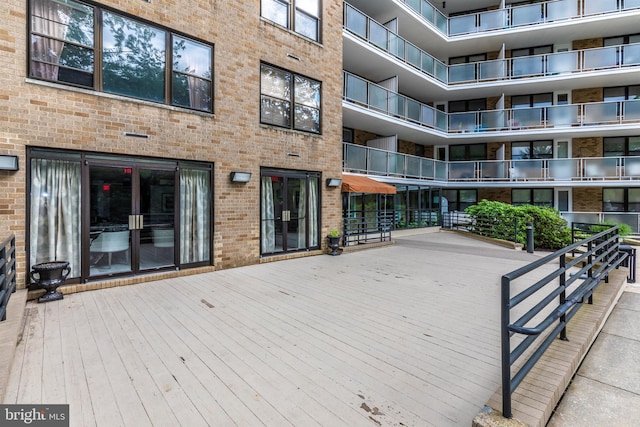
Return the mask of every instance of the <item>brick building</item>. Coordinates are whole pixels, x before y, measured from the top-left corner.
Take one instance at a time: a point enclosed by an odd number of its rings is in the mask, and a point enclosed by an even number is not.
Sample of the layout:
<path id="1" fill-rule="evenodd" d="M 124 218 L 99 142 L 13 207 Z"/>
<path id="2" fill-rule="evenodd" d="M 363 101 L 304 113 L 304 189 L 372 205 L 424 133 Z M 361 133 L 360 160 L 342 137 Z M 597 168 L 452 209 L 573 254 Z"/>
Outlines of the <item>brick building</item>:
<path id="1" fill-rule="evenodd" d="M 67 283 L 80 289 L 127 283 L 170 275 L 227 268 L 295 256 L 321 253 L 327 230 L 340 227 L 341 190 L 325 186 L 326 178 L 341 177 L 342 2 L 334 1 L 247 1 L 167 2 L 136 0 L 77 1 L 73 0 L 7 0 L 1 3 L 0 46 L 0 155 L 18 157 L 19 171 L 0 171 L 0 236 L 17 235 L 18 287 L 26 285 L 30 266 L 55 259 L 71 261 L 71 273 Z"/>

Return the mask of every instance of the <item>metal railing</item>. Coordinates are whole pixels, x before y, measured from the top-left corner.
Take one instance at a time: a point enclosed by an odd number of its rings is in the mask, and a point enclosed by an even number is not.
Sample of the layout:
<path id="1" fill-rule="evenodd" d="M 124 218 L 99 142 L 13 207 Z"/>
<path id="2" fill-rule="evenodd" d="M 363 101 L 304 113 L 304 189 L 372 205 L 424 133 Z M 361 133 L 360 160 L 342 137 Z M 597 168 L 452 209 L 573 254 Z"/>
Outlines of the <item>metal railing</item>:
<path id="1" fill-rule="evenodd" d="M 447 162 L 343 142 L 343 170 L 348 172 L 445 182 L 513 182 L 548 181 L 557 183 L 563 181 L 589 182 L 606 180 L 633 181 L 640 179 L 640 156 L 597 157 L 548 159 L 453 161 Z"/>
<path id="2" fill-rule="evenodd" d="M 626 0 L 622 2 L 615 0 L 583 0 L 579 3 L 575 0 L 556 0 L 523 5 L 456 16 L 448 18 L 425 0 L 401 0 L 420 15 L 424 20 L 443 34 L 449 36 L 458 36 L 488 31 L 502 30 L 511 28 L 528 26 L 605 14 L 620 13 L 640 7 L 640 0 Z"/>
<path id="3" fill-rule="evenodd" d="M 343 246 L 347 246 L 375 242 L 383 242 L 391 240 L 391 232 L 393 225 L 393 214 L 389 214 L 382 212 L 374 212 L 352 217 L 343 218 Z"/>
<path id="4" fill-rule="evenodd" d="M 16 262 L 15 253 L 16 243 L 14 235 L 11 235 L 0 244 L 0 321 L 6 320 L 6 313 L 9 300 L 11 295 L 16 289 Z"/>
<path id="5" fill-rule="evenodd" d="M 515 243 L 525 244 L 525 229 L 526 221 L 515 216 L 505 216 L 501 217 L 491 216 L 471 215 L 464 212 L 455 211 L 443 214 L 443 228 L 447 228 L 465 231 L 481 236 L 508 241 Z"/>
<path id="6" fill-rule="evenodd" d="M 619 251 L 619 228 L 615 226 L 564 248 L 523 267 L 502 276 L 501 285 L 501 337 L 502 359 L 502 387 L 503 417 L 512 418 L 511 398 L 514 391 L 557 337 L 566 341 L 566 325 L 585 301 L 591 302 L 594 290 L 602 280 L 608 277 L 609 272 L 623 263 L 627 257 L 627 253 Z M 573 258 L 567 256 L 577 250 L 581 254 Z M 518 366 L 512 376 L 513 365 Z M 524 302 L 530 309 L 522 308 Z M 574 274 L 569 270 L 575 267 Z M 527 286 L 531 281 L 535 281 L 532 285 Z"/>
<path id="7" fill-rule="evenodd" d="M 441 83 L 454 85 L 476 83 L 490 81 L 553 76 L 563 74 L 589 72 L 603 70 L 619 69 L 640 65 L 640 43 L 634 43 L 594 48 L 490 60 L 460 64 L 448 65 L 439 60 L 347 3 L 344 3 L 344 14 L 343 21 L 344 29 L 360 39 L 390 55 L 395 59 L 416 69 Z"/>

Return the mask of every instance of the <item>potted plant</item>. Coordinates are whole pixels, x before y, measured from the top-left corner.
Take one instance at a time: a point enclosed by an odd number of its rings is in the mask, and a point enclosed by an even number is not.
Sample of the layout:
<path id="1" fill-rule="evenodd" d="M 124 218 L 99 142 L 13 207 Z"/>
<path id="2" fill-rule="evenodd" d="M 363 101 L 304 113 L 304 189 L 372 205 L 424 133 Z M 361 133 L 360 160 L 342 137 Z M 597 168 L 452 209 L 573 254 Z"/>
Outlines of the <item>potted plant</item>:
<path id="1" fill-rule="evenodd" d="M 334 256 L 341 254 L 338 250 L 340 243 L 340 238 L 341 238 L 340 234 L 338 230 L 331 230 L 327 236 L 326 236 L 328 244 L 328 246 L 331 250 L 332 251 L 328 254 Z"/>

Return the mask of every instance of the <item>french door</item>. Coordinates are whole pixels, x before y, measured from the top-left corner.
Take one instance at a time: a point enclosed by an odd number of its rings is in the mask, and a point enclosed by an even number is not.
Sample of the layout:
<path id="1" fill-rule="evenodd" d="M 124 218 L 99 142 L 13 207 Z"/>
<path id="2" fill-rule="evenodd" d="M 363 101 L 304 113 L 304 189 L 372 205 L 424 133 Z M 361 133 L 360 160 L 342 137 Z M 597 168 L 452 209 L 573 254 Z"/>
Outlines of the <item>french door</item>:
<path id="1" fill-rule="evenodd" d="M 302 172 L 275 170 L 264 170 L 261 175 L 261 254 L 271 254 L 306 250 L 319 247 L 318 227 L 319 197 L 319 174 L 308 172 Z"/>
<path id="2" fill-rule="evenodd" d="M 86 204 L 83 208 L 84 227 L 82 236 L 85 250 L 83 276 L 91 279 L 103 276 L 123 275 L 167 268 L 175 268 L 177 263 L 175 246 L 176 238 L 176 220 L 177 172 L 174 166 L 124 162 L 120 164 L 95 160 L 89 160 L 86 167 L 88 184 L 84 186 Z"/>

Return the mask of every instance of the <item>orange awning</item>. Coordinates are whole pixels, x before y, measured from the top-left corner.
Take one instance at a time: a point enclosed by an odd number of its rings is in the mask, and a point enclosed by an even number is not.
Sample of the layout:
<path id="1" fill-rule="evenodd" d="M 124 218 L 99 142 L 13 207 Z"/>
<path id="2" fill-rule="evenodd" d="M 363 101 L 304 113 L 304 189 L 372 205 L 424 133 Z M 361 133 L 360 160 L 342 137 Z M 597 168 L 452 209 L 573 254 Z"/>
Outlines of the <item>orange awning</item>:
<path id="1" fill-rule="evenodd" d="M 342 192 L 370 193 L 383 194 L 396 194 L 396 190 L 395 186 L 389 185 L 363 176 L 351 175 L 342 175 Z"/>

